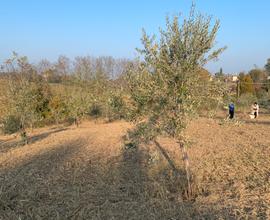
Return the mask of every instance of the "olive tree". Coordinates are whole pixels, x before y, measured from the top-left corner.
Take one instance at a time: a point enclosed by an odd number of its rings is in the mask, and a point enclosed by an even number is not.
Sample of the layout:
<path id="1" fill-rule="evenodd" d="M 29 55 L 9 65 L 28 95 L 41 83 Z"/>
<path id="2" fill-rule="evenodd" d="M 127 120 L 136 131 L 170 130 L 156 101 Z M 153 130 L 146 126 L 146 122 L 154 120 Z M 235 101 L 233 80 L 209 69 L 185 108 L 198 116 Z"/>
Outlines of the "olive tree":
<path id="1" fill-rule="evenodd" d="M 141 141 L 156 141 L 156 137 L 161 134 L 167 135 L 173 138 L 178 142 L 184 159 L 189 194 L 191 194 L 191 177 L 187 149 L 183 132 L 193 115 L 196 114 L 198 108 L 207 94 L 214 90 L 207 88 L 213 83 L 205 83 L 205 81 L 200 79 L 199 71 L 207 63 L 218 58 L 225 48 L 213 49 L 215 45 L 215 40 L 219 27 L 219 21 L 212 22 L 211 17 L 195 13 L 195 7 L 192 6 L 189 16 L 183 19 L 179 16 L 175 16 L 172 20 L 167 18 L 166 26 L 165 30 L 160 30 L 159 40 L 156 40 L 155 36 L 151 37 L 143 31 L 142 41 L 143 49 L 138 50 L 141 55 L 141 64 L 137 71 L 132 71 L 128 74 L 129 88 L 134 107 L 132 110 L 133 119 L 138 123 L 133 133 Z"/>
<path id="2" fill-rule="evenodd" d="M 31 64 L 30 65 L 26 57 L 19 57 L 15 52 L 12 58 L 8 61 L 8 65 L 7 70 L 9 69 L 9 76 L 7 90 L 7 104 L 9 111 L 9 115 L 15 117 L 19 119 L 20 126 L 20 132 L 23 140 L 27 142 L 26 128 L 29 127 L 33 128 L 34 124 L 44 119 L 48 110 L 48 106 L 50 95 L 51 95 L 48 86 L 40 76 L 38 76 Z"/>
<path id="3" fill-rule="evenodd" d="M 60 94 L 54 94 L 50 100 L 49 104 L 50 116 L 57 125 L 59 125 L 59 122 L 62 122 L 67 117 L 68 113 L 68 107 L 66 102 L 66 98 L 64 95 Z"/>
<path id="4" fill-rule="evenodd" d="M 68 88 L 70 93 L 69 95 L 65 97 L 66 103 L 68 110 L 69 117 L 73 120 L 75 125 L 78 127 L 81 120 L 85 115 L 89 113 L 89 110 L 93 99 L 92 94 L 87 91 L 86 88 L 77 86 L 72 87 Z"/>

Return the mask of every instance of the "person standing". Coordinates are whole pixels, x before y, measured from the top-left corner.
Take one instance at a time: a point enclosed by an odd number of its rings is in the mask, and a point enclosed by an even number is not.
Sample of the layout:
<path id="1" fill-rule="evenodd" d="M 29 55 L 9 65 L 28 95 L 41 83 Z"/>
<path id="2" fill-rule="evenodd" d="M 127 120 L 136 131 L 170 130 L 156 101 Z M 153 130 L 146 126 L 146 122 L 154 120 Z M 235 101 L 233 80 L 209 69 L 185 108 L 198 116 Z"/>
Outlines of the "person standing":
<path id="1" fill-rule="evenodd" d="M 234 118 L 234 115 L 235 107 L 233 103 L 230 103 L 229 106 L 229 118 L 232 119 Z"/>

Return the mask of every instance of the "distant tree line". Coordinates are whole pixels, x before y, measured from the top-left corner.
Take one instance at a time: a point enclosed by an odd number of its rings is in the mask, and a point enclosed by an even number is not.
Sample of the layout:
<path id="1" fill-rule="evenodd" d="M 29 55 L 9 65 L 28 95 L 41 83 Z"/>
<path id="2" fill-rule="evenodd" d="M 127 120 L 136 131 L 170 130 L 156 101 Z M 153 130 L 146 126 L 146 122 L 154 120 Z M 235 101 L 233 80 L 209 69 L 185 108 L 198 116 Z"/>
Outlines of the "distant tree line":
<path id="1" fill-rule="evenodd" d="M 72 122 L 78 126 L 82 118 L 87 117 L 98 117 L 103 116 L 110 120 L 122 118 L 130 118 L 135 113 L 131 111 L 132 107 L 130 96 L 129 86 L 127 77 L 131 71 L 139 72 L 142 64 L 140 60 L 117 59 L 110 57 L 103 57 L 79 56 L 72 60 L 64 56 L 59 56 L 58 60 L 54 63 L 44 59 L 37 64 L 31 64 L 26 57 L 13 53 L 12 57 L 1 65 L 0 81 L 1 85 L 0 94 L 1 103 L 0 108 L 0 119 L 5 126 L 5 132 L 9 133 L 20 130 L 24 132 L 26 128 L 31 128 L 47 124 L 54 123 Z M 264 69 L 255 68 L 247 73 L 241 73 L 238 75 L 240 96 L 244 98 L 254 96 L 251 100 L 265 98 L 269 101 L 270 71 L 270 59 L 268 59 Z M 213 94 L 221 96 L 226 86 L 224 83 L 220 92 L 215 86 L 215 92 L 212 90 L 212 96 L 205 97 L 201 105 L 205 109 L 210 108 L 215 110 L 217 101 Z M 201 91 L 212 78 L 209 72 L 203 68 L 199 68 L 197 71 L 200 81 L 207 83 L 201 86 Z M 223 79 L 225 76 L 222 69 L 214 75 L 214 79 Z M 218 103 L 224 102 L 224 100 L 219 100 Z"/>
<path id="2" fill-rule="evenodd" d="M 53 63 L 46 59 L 42 59 L 38 64 L 34 66 L 38 74 L 44 77 L 45 80 L 50 83 L 58 83 L 69 80 L 76 80 L 80 81 L 96 79 L 101 78 L 115 79 L 125 71 L 126 67 L 131 61 L 127 59 L 118 59 L 108 56 L 95 57 L 89 56 L 81 56 L 75 57 L 73 61 L 67 57 L 63 55 L 59 55 L 57 62 Z"/>
<path id="3" fill-rule="evenodd" d="M 255 68 L 251 70 L 247 73 L 241 72 L 239 75 L 240 94 L 250 93 L 256 95 L 259 99 L 267 94 L 268 94 L 270 86 L 270 68 L 269 70 L 270 63 L 270 59 L 268 59 L 264 69 Z"/>
<path id="4" fill-rule="evenodd" d="M 221 68 L 219 72 L 215 73 L 214 76 L 215 78 L 226 82 L 230 82 L 231 83 L 230 87 L 232 88 L 232 93 L 237 93 L 239 97 L 239 99 L 248 97 L 252 100 L 264 100 L 268 102 L 269 102 L 270 96 L 269 91 L 270 93 L 270 59 L 268 59 L 264 67 L 265 68 L 259 68 L 255 66 L 255 68 L 250 70 L 246 73 L 244 72 L 240 72 L 237 76 L 237 80 L 232 83 L 232 75 L 228 74 L 225 74 Z"/>
<path id="5" fill-rule="evenodd" d="M 73 62 L 68 58 L 64 56 L 60 56 L 55 64 L 44 59 L 36 65 L 31 64 L 25 56 L 20 56 L 16 53 L 13 53 L 12 57 L 5 62 L 1 67 L 0 80 L 1 85 L 0 92 L 0 97 L 1 101 L 0 108 L 0 122 L 4 133 L 11 133 L 19 131 L 23 138 L 25 138 L 27 129 L 52 123 L 72 122 L 78 126 L 82 118 L 87 117 L 95 117 L 103 116 L 111 120 L 126 117 L 124 102 L 125 94 L 124 96 L 125 84 L 124 75 L 137 65 L 136 61 L 124 59 L 117 59 L 110 57 L 101 57 L 97 58 L 88 56 L 84 57 L 76 57 Z"/>

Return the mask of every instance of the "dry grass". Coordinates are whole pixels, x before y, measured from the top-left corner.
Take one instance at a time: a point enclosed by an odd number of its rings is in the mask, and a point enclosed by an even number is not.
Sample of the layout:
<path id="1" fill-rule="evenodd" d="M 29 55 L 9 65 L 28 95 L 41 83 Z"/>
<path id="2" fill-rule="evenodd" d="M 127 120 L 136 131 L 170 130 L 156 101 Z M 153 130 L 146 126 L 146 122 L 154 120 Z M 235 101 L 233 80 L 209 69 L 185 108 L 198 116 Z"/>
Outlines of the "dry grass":
<path id="1" fill-rule="evenodd" d="M 8 80 L 6 79 L 1 78 L 1 75 L 0 78 L 0 115 L 6 115 L 6 114 L 8 111 L 6 103 L 7 103 L 7 94 L 8 88 L 7 90 L 8 84 Z"/>
<path id="2" fill-rule="evenodd" d="M 242 219 L 265 219 L 270 218 L 270 139 L 269 135 L 270 123 L 270 117 L 265 114 L 257 121 L 248 121 L 242 124 L 230 123 L 220 123 L 220 119 L 212 119 L 200 118 L 192 123 L 187 130 L 190 148 L 189 152 L 191 161 L 192 171 L 196 177 L 197 193 L 196 199 L 191 201 L 183 201 L 183 190 L 184 183 L 181 157 L 178 146 L 171 140 L 166 138 L 159 138 L 160 147 L 153 145 L 134 148 L 124 148 L 122 139 L 130 125 L 124 122 L 104 123 L 85 122 L 78 130 L 70 126 L 66 129 L 52 128 L 41 129 L 32 134 L 29 145 L 22 146 L 19 141 L 11 136 L 0 136 L 0 219 Z M 172 167 L 176 168 L 181 177 L 175 177 Z"/>

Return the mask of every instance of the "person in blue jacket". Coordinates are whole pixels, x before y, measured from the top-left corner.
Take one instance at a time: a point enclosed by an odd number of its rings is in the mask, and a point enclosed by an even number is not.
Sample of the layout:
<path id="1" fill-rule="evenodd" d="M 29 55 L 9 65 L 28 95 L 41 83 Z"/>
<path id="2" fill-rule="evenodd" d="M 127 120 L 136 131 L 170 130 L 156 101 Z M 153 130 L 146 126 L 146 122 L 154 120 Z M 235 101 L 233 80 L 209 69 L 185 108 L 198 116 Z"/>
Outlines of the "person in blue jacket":
<path id="1" fill-rule="evenodd" d="M 229 118 L 232 119 L 234 118 L 235 107 L 233 103 L 230 103 L 229 106 Z"/>

